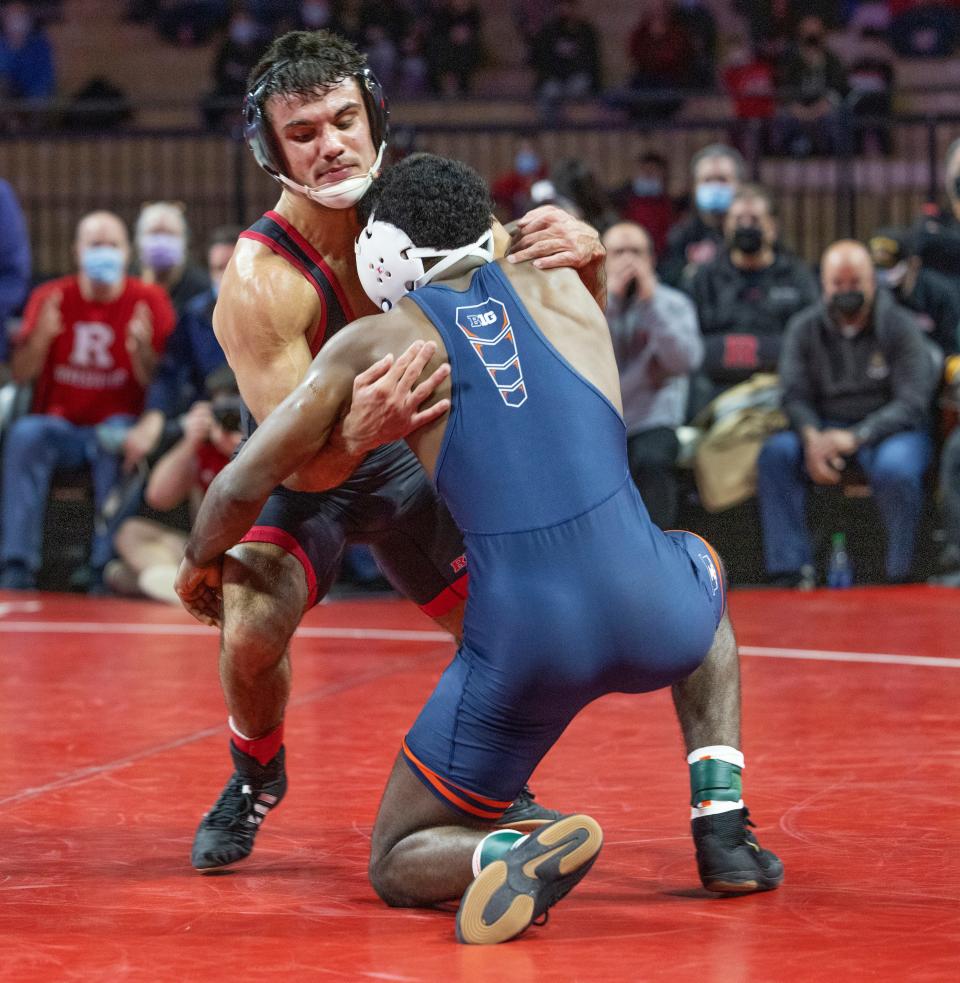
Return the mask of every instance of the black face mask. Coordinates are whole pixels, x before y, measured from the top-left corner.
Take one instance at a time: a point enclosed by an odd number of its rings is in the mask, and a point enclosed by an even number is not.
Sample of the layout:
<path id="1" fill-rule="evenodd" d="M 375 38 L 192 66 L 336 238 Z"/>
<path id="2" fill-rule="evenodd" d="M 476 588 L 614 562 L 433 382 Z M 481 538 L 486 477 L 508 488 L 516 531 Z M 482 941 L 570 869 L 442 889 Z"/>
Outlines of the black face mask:
<path id="1" fill-rule="evenodd" d="M 960 200 L 960 175 L 954 180 L 954 188 L 956 197 Z"/>
<path id="2" fill-rule="evenodd" d="M 845 317 L 852 317 L 859 313 L 863 308 L 866 302 L 866 297 L 862 291 L 845 291 L 835 294 L 830 301 L 830 308 L 836 313 Z"/>
<path id="3" fill-rule="evenodd" d="M 761 230 L 754 226 L 743 226 L 735 229 L 732 239 L 732 244 L 733 248 L 747 255 L 754 255 L 761 251 L 763 247 L 763 235 Z"/>

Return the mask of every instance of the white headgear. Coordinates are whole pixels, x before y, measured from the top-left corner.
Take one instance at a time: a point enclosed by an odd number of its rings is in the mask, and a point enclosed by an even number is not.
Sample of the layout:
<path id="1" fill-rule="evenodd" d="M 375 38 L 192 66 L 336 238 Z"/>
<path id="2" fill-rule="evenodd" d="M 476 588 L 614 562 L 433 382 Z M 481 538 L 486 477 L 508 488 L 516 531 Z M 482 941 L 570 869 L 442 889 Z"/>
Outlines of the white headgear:
<path id="1" fill-rule="evenodd" d="M 376 159 L 368 172 L 328 185 L 316 187 L 299 184 L 281 172 L 274 175 L 277 180 L 293 191 L 331 209 L 344 209 L 352 207 L 362 198 L 379 172 L 386 144 L 382 143 Z"/>
<path id="2" fill-rule="evenodd" d="M 425 285 L 466 256 L 477 256 L 488 262 L 492 261 L 494 254 L 492 229 L 488 229 L 475 242 L 453 249 L 439 249 L 432 247 L 416 247 L 406 232 L 389 223 L 377 220 L 373 214 L 356 241 L 356 261 L 360 281 L 368 297 L 383 311 L 388 311 L 408 292 Z M 425 272 L 423 260 L 441 258 L 439 262 Z"/>

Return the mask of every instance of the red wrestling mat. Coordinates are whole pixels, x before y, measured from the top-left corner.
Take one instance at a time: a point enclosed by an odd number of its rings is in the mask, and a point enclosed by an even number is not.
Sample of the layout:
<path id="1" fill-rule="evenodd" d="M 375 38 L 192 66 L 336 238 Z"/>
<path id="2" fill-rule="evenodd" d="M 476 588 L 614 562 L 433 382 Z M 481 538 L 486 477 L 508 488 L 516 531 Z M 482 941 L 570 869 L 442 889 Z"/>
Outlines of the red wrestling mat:
<path id="1" fill-rule="evenodd" d="M 405 731 L 453 648 L 414 607 L 399 601 L 339 602 L 314 610 L 294 644 L 294 698 L 287 724 L 290 793 L 262 829 L 254 856 L 230 874 L 203 877 L 187 866 L 193 830 L 229 775 L 224 712 L 216 674 L 217 637 L 181 612 L 151 604 L 50 595 L 0 594 L 0 710 L 5 726 L 0 793 L 0 940 L 4 983 L 27 981 L 443 980 L 726 981 L 956 980 L 960 939 L 960 723 L 960 594 L 918 587 L 813 593 L 742 592 L 732 595 L 733 615 L 744 654 L 745 788 L 762 843 L 782 855 L 788 874 L 776 893 L 721 900 L 699 890 L 687 827 L 687 778 L 679 735 L 667 694 L 606 698 L 583 713 L 538 770 L 533 787 L 548 805 L 591 813 L 605 827 L 607 842 L 594 869 L 544 926 L 498 948 L 457 946 L 450 913 L 387 909 L 365 881 L 368 838 L 383 782 Z"/>

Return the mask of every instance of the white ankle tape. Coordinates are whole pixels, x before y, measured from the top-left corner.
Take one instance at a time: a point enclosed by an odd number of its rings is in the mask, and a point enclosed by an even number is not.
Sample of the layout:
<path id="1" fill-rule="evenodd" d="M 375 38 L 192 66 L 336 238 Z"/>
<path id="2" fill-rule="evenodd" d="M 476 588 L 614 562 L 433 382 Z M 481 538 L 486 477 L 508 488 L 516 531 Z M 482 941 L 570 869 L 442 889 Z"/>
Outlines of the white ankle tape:
<path id="1" fill-rule="evenodd" d="M 745 768 L 744 757 L 743 753 L 735 748 L 728 746 L 718 745 L 716 746 L 707 746 L 696 749 L 687 755 L 687 764 L 691 765 L 706 758 L 717 759 L 740 768 L 741 770 Z"/>
<path id="2" fill-rule="evenodd" d="M 744 807 L 744 800 L 741 799 L 735 802 L 727 801 L 714 801 L 707 805 L 694 807 L 691 807 L 691 813 L 690 818 L 695 819 L 705 816 L 722 814 L 729 811 L 735 811 Z"/>

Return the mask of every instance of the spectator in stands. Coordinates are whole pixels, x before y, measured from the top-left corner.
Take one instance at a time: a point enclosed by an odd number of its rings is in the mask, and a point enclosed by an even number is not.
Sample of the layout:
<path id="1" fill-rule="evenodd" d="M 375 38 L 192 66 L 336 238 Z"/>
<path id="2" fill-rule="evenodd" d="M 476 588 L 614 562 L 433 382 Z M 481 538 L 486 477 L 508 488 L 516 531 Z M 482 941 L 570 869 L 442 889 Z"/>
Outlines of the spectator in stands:
<path id="1" fill-rule="evenodd" d="M 156 27 L 161 37 L 172 43 L 184 46 L 202 46 L 209 42 L 213 35 L 228 22 L 231 3 L 227 0 L 170 0 L 160 4 L 156 16 Z"/>
<path id="2" fill-rule="evenodd" d="M 814 153 L 827 154 L 835 152 L 839 145 L 840 136 L 838 112 L 849 90 L 847 74 L 838 57 L 827 47 L 824 23 L 819 16 L 806 15 L 799 22 L 795 41 L 781 65 L 778 81 L 778 94 L 782 107 L 782 115 L 777 124 L 777 140 L 780 150 L 793 156 L 804 157 Z"/>
<path id="3" fill-rule="evenodd" d="M 151 471 L 145 494 L 146 505 L 158 512 L 168 512 L 187 500 L 192 521 L 208 486 L 227 463 L 241 441 L 239 393 L 232 371 L 225 364 L 206 379 L 204 387 L 210 399 L 194 403 L 184 417 L 180 438 L 157 462 Z M 105 583 L 116 593 L 131 596 L 142 594 L 171 603 L 178 603 L 173 584 L 187 538 L 187 532 L 155 520 L 138 516 L 126 519 L 116 532 L 114 543 L 118 559 L 109 561 L 104 572 Z"/>
<path id="4" fill-rule="evenodd" d="M 548 117 L 555 116 L 565 101 L 580 99 L 598 93 L 601 86 L 601 55 L 598 35 L 594 25 L 579 15 L 579 0 L 557 0 L 557 16 L 545 23 L 532 41 L 531 60 L 535 75 L 536 90 L 544 114 Z"/>
<path id="5" fill-rule="evenodd" d="M 938 376 L 924 340 L 910 316 L 884 291 L 877 292 L 870 254 L 859 242 L 839 241 L 828 248 L 821 263 L 822 301 L 796 315 L 788 327 L 779 365 L 784 407 L 792 428 L 768 438 L 758 460 L 758 494 L 762 526 L 765 567 L 772 580 L 785 586 L 800 583 L 801 570 L 814 562 L 806 521 L 806 500 L 809 484 L 838 485 L 849 462 L 855 462 L 865 473 L 881 515 L 886 534 L 885 573 L 890 582 L 903 581 L 909 576 L 923 499 L 923 477 L 932 455 L 928 413 Z"/>
<path id="6" fill-rule="evenodd" d="M 766 151 L 770 141 L 769 123 L 776 111 L 775 74 L 771 63 L 759 55 L 751 42 L 741 37 L 732 40 L 724 61 L 722 76 L 723 86 L 733 103 L 734 116 L 739 120 L 759 122 L 738 127 L 732 138 L 742 154 L 751 159 Z"/>
<path id="7" fill-rule="evenodd" d="M 56 87 L 53 50 L 47 35 L 37 22 L 29 5 L 23 2 L 8 2 L 0 10 L 0 97 L 13 100 L 34 100 L 41 101 L 54 98 Z"/>
<path id="8" fill-rule="evenodd" d="M 914 247 L 924 266 L 940 273 L 948 278 L 956 291 L 960 294 L 960 138 L 951 144 L 947 151 L 944 167 L 947 206 L 940 210 L 933 202 L 924 207 L 924 213 L 917 222 L 913 232 Z"/>
<path id="9" fill-rule="evenodd" d="M 408 11 L 398 4 L 385 4 L 380 0 L 361 0 L 354 16 L 347 5 L 344 9 L 344 25 L 349 31 L 351 22 L 355 24 L 354 30 L 358 45 L 365 55 L 371 68 L 388 91 L 392 91 L 398 67 L 400 42 L 409 28 L 411 19 Z"/>
<path id="10" fill-rule="evenodd" d="M 629 468 L 653 521 L 663 529 L 674 527 L 678 509 L 675 464 L 679 447 L 675 429 L 684 422 L 689 374 L 697 368 L 704 353 L 693 305 L 683 294 L 657 282 L 651 240 L 643 228 L 629 221 L 610 227 L 604 235 L 608 291 L 606 312 L 620 374 L 624 418 L 627 429 Z"/>
<path id="11" fill-rule="evenodd" d="M 770 62 L 759 55 L 751 42 L 741 37 L 732 40 L 725 56 L 722 77 L 724 86 L 734 103 L 734 114 L 739 119 L 769 119 L 775 114 L 776 104 L 774 71 Z"/>
<path id="12" fill-rule="evenodd" d="M 299 17 L 301 8 L 306 5 L 298 0 L 242 0 L 243 6 L 249 11 L 271 36 L 293 28 L 288 26 Z M 326 0 L 312 0 L 313 4 L 320 10 L 329 10 L 335 5 Z M 328 24 L 322 23 L 309 29 L 318 29 Z"/>
<path id="13" fill-rule="evenodd" d="M 802 260 L 779 247 L 774 204 L 768 192 L 760 186 L 750 184 L 740 187 L 724 219 L 725 246 L 715 260 L 698 268 L 690 289 L 707 349 L 701 375 L 697 380 L 693 413 L 726 388 L 745 380 L 757 371 L 776 372 L 786 325 L 793 315 L 817 301 L 819 291 L 813 274 Z"/>
<path id="14" fill-rule="evenodd" d="M 924 268 L 912 249 L 907 232 L 894 229 L 880 229 L 869 239 L 868 245 L 880 285 L 890 290 L 897 302 L 912 312 L 917 327 L 948 356 L 956 354 L 960 349 L 960 298 L 948 279 L 935 271 Z"/>
<path id="15" fill-rule="evenodd" d="M 629 37 L 628 48 L 631 70 L 630 87 L 632 91 L 631 113 L 635 119 L 666 119 L 675 114 L 683 104 L 683 91 L 696 86 L 696 48 L 693 36 L 678 7 L 670 0 L 651 0 L 641 8 L 641 14 Z"/>
<path id="16" fill-rule="evenodd" d="M 892 113 L 895 72 L 893 53 L 886 42 L 886 33 L 880 29 L 865 28 L 860 36 L 855 52 L 850 61 L 848 79 L 850 90 L 847 98 L 850 109 L 855 117 L 867 117 L 872 119 L 869 125 L 861 124 L 856 131 L 855 149 L 858 154 L 890 154 L 892 150 L 892 138 L 889 125 L 885 121 Z"/>
<path id="17" fill-rule="evenodd" d="M 14 191 L 7 181 L 0 179 L 0 386 L 7 381 L 10 319 L 20 308 L 26 297 L 30 282 L 31 270 L 31 258 L 30 243 L 25 219 Z"/>
<path id="18" fill-rule="evenodd" d="M 583 219 L 583 214 L 578 205 L 571 199 L 566 197 L 560 193 L 550 177 L 535 182 L 531 188 L 526 211 L 545 205 L 552 205 L 565 211 L 576 218 Z"/>
<path id="19" fill-rule="evenodd" d="M 531 189 L 536 182 L 545 179 L 548 174 L 548 169 L 541 156 L 538 145 L 534 139 L 525 136 L 519 138 L 515 146 L 513 164 L 511 170 L 497 177 L 491 185 L 491 194 L 497 210 L 497 215 L 502 221 L 507 222 L 519 217 L 524 213 L 530 200 Z"/>
<path id="20" fill-rule="evenodd" d="M 617 216 L 610 202 L 607 194 L 588 165 L 579 156 L 559 159 L 551 168 L 549 179 L 555 190 L 555 197 L 571 203 L 575 207 L 571 211 L 597 229 L 601 231 L 616 221 Z"/>
<path id="21" fill-rule="evenodd" d="M 42 284 L 30 295 L 20 331 L 13 340 L 12 367 L 15 381 L 35 383 L 31 413 L 13 422 L 3 448 L 2 491 L 2 539 L 0 543 L 0 586 L 16 589 L 34 589 L 40 564 L 44 516 L 50 484 L 56 469 L 91 467 L 95 508 L 99 509 L 120 474 L 120 456 L 107 448 L 101 424 L 129 423 L 142 411 L 145 389 L 174 322 L 174 312 L 164 291 L 125 274 L 130 252 L 126 227 L 115 214 L 100 211 L 86 215 L 78 224 L 74 248 L 80 272 Z M 112 553 L 110 534 L 97 531 L 89 560 L 96 580 Z"/>
<path id="22" fill-rule="evenodd" d="M 678 222 L 670 231 L 667 238 L 667 251 L 661 262 L 659 271 L 661 279 L 669 285 L 681 288 L 688 287 L 698 267 L 715 259 L 723 240 L 723 220 L 738 189 L 746 178 L 746 163 L 740 153 L 732 147 L 720 144 L 712 144 L 698 151 L 691 160 L 691 176 L 693 184 L 694 212 Z"/>
<path id="23" fill-rule="evenodd" d="M 510 4 L 512 18 L 518 34 L 524 40 L 528 62 L 532 61 L 533 44 L 537 35 L 542 28 L 555 13 L 554 0 L 511 0 Z"/>
<path id="24" fill-rule="evenodd" d="M 712 88 L 716 80 L 718 37 L 716 21 L 709 7 L 707 0 L 676 0 L 675 7 L 681 24 L 687 31 L 693 45 L 693 62 L 690 74 L 692 83 L 696 88 L 705 89 Z"/>
<path id="25" fill-rule="evenodd" d="M 155 283 L 166 290 L 178 315 L 182 314 L 188 302 L 210 288 L 210 278 L 206 271 L 189 260 L 189 229 L 182 203 L 165 201 L 148 203 L 142 208 L 136 221 L 135 234 L 139 276 L 147 283 Z"/>
<path id="26" fill-rule="evenodd" d="M 432 32 L 432 24 L 427 17 L 417 17 L 400 40 L 397 69 L 390 91 L 399 99 L 419 99 L 428 95 L 430 88 L 430 66 L 427 56 L 427 50 Z M 391 150 L 394 143 L 391 139 Z"/>
<path id="27" fill-rule="evenodd" d="M 941 448 L 937 494 L 944 537 L 943 547 L 938 558 L 937 566 L 941 573 L 930 578 L 929 582 L 941 586 L 960 587 L 960 427 L 954 423 Z M 960 411 L 960 357 L 948 360 L 945 373 L 945 383 L 941 404 L 955 422 Z"/>
<path id="28" fill-rule="evenodd" d="M 630 182 L 613 191 L 611 198 L 620 218 L 641 226 L 651 238 L 655 255 L 659 255 L 665 248 L 667 234 L 677 218 L 676 205 L 669 193 L 668 166 L 666 158 L 654 151 L 645 151 L 638 156 Z"/>
<path id="29" fill-rule="evenodd" d="M 482 60 L 483 53 L 481 33 L 482 18 L 479 5 L 471 0 L 445 0 L 434 8 L 432 16 L 433 22 L 428 49 L 431 85 L 434 92 L 443 96 L 461 96 L 469 94 L 473 77 Z"/>
<path id="30" fill-rule="evenodd" d="M 326 29 L 336 33 L 344 33 L 344 27 L 341 17 L 341 2 L 337 0 L 302 0 L 294 5 L 294 11 L 290 26 L 290 30 L 303 30 L 312 31 Z"/>
<path id="31" fill-rule="evenodd" d="M 166 425 L 177 417 L 196 401 L 210 401 L 213 395 L 205 389 L 205 381 L 226 363 L 226 357 L 213 331 L 213 313 L 224 272 L 232 256 L 242 228 L 226 226 L 213 231 L 208 241 L 207 264 L 210 286 L 187 303 L 168 342 L 146 396 L 144 414 L 128 432 L 124 444 L 124 466 L 128 471 L 157 449 L 164 435 Z"/>
<path id="32" fill-rule="evenodd" d="M 761 58 L 772 65 L 778 65 L 788 52 L 795 32 L 798 15 L 795 4 L 790 0 L 735 0 L 734 8 L 748 19 L 751 42 Z"/>
<path id="33" fill-rule="evenodd" d="M 239 7 L 231 14 L 227 28 L 227 34 L 218 47 L 213 64 L 213 89 L 204 97 L 202 107 L 207 128 L 239 133 L 242 100 L 247 90 L 248 77 L 270 40 L 262 25 L 245 8 Z"/>
<path id="34" fill-rule="evenodd" d="M 906 58 L 945 58 L 953 54 L 960 39 L 960 17 L 955 6 L 942 0 L 915 0 L 914 5 L 896 15 L 891 22 L 889 32 L 892 45 L 897 54 Z"/>

